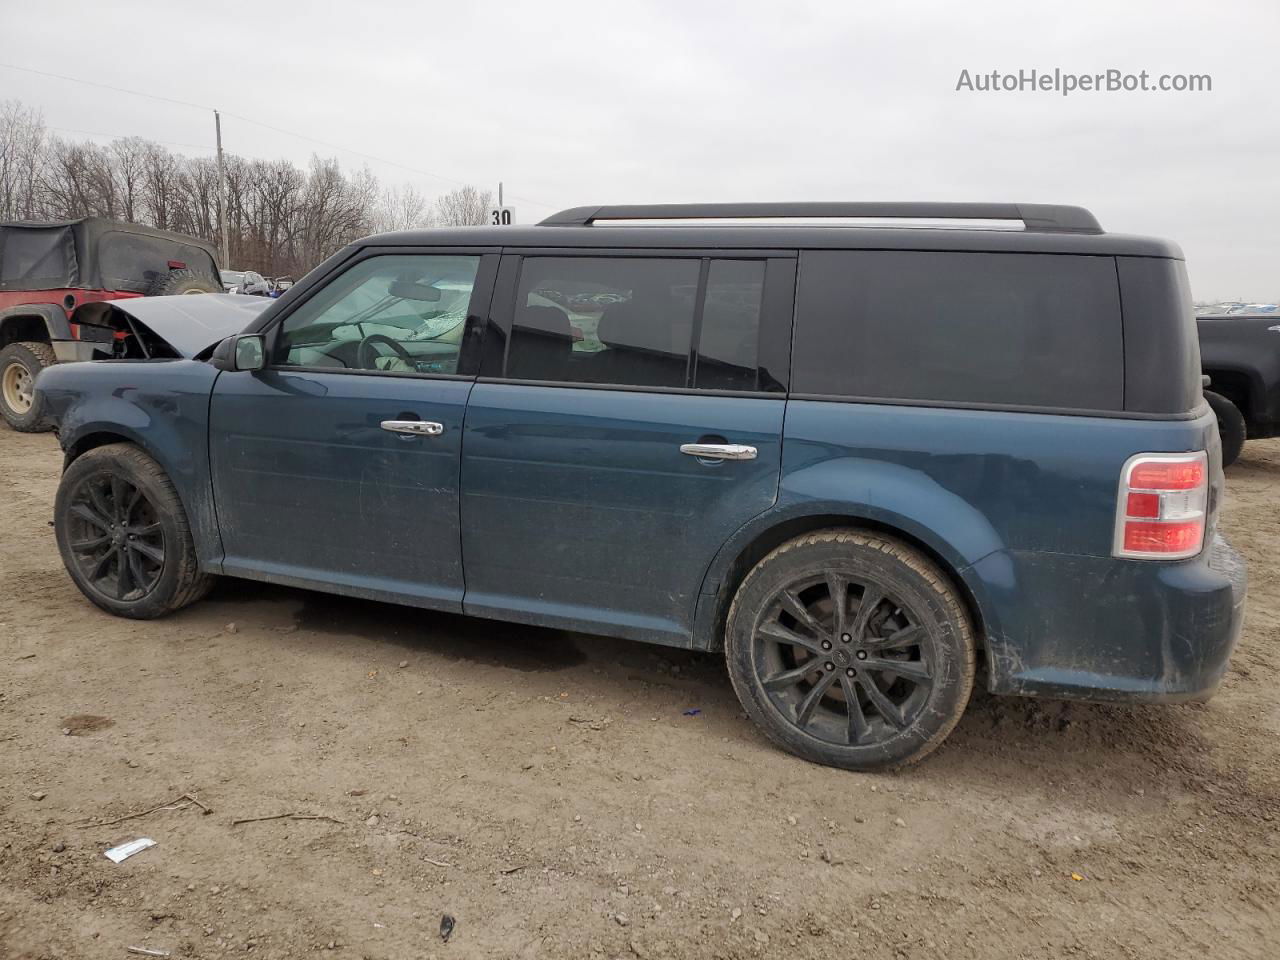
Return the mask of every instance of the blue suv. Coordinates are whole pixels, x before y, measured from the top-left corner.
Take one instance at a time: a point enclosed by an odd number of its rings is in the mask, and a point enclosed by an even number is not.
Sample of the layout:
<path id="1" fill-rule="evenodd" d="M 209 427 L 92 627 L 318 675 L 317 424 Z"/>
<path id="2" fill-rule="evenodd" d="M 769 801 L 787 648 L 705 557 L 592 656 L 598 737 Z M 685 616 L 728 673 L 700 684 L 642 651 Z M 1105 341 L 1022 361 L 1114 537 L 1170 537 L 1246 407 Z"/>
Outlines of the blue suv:
<path id="1" fill-rule="evenodd" d="M 934 750 L 962 716 L 980 666 L 993 693 L 1161 703 L 1210 695 L 1224 673 L 1244 615 L 1244 569 L 1215 529 L 1224 487 L 1216 420 L 1203 399 L 1196 334 L 1181 251 L 1165 241 L 1104 233 L 1085 209 L 1041 205 L 840 203 L 598 207 L 567 210 L 536 226 L 429 230 L 372 237 L 337 253 L 241 329 L 186 353 L 133 317 L 117 322 L 146 357 L 48 368 L 37 381 L 67 456 L 55 509 L 56 539 L 69 574 L 88 599 L 118 616 L 155 618 L 199 599 L 217 574 L 723 654 L 744 709 L 778 744 L 809 760 L 854 769 L 901 766 Z"/>

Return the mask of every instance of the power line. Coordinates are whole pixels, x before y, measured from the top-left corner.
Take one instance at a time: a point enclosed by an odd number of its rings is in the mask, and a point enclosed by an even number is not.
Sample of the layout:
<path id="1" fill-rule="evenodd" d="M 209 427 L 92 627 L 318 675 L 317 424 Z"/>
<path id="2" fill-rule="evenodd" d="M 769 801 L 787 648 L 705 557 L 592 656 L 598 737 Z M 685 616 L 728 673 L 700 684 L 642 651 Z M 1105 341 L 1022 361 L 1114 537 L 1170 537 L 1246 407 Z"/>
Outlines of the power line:
<path id="1" fill-rule="evenodd" d="M 49 129 L 61 132 L 79 134 L 85 136 L 108 138 L 115 140 L 128 139 L 136 135 L 99 132 L 51 125 L 47 125 Z M 215 148 L 207 144 L 194 144 L 154 139 L 147 137 L 143 139 L 162 145 L 205 150 L 212 150 Z"/>
<path id="2" fill-rule="evenodd" d="M 389 166 L 396 167 L 422 176 L 466 187 L 466 182 L 312 137 L 223 110 L 223 115 L 289 136 Z M 214 107 L 117 86 L 100 82 L 8 63 L 0 62 L 0 67 L 100 88 L 135 96 L 204 111 L 215 111 Z M 533 199 L 512 194 L 513 198 L 551 209 L 556 207 Z"/>
<path id="3" fill-rule="evenodd" d="M 281 128 L 234 113 L 223 111 L 226 116 L 280 133 L 304 140 L 332 149 L 343 151 L 366 159 L 396 167 L 422 175 L 462 186 L 468 185 L 463 181 L 416 168 L 359 151 Z"/>
<path id="4" fill-rule="evenodd" d="M 7 63 L 0 63 L 0 67 L 102 88 L 159 101 L 202 110 L 210 110 L 214 108 L 176 99 L 115 86 L 96 81 L 92 81 L 51 72 Z"/>

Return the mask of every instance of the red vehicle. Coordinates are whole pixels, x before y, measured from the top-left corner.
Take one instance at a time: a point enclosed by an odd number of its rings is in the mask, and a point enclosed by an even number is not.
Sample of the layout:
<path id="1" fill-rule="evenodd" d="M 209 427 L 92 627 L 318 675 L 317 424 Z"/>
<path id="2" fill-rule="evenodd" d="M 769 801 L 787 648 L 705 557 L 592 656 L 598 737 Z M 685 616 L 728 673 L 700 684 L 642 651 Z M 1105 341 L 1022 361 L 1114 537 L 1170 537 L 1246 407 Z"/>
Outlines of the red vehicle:
<path id="1" fill-rule="evenodd" d="M 41 369 L 54 363 L 114 356 L 112 337 L 123 335 L 105 327 L 83 327 L 71 321 L 73 311 L 84 303 L 147 296 L 223 292 L 213 246 L 193 237 L 97 217 L 72 221 L 0 223 L 0 416 L 17 431 L 34 432 L 50 428 L 35 400 L 34 379 Z"/>

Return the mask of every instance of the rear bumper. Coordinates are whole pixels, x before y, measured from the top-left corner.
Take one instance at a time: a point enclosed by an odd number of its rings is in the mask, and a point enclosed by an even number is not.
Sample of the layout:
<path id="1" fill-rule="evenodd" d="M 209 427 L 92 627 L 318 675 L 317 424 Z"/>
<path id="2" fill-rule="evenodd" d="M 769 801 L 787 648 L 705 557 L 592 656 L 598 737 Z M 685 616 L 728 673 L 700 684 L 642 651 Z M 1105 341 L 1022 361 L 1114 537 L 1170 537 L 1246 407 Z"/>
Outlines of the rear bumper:
<path id="1" fill-rule="evenodd" d="M 1219 685 L 1242 628 L 1247 588 L 1244 561 L 1225 539 L 1217 535 L 1202 556 L 1178 564 L 1057 555 L 1000 553 L 984 559 L 969 570 L 987 580 L 994 603 L 987 623 L 990 687 L 994 693 L 1105 701 L 1173 702 L 1208 698 Z"/>

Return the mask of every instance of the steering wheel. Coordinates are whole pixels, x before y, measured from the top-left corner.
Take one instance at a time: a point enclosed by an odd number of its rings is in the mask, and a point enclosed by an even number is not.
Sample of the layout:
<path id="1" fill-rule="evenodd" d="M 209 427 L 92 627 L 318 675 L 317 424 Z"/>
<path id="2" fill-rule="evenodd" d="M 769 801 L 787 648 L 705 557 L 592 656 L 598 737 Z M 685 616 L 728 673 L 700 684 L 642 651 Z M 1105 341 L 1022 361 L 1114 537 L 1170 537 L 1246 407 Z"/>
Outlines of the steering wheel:
<path id="1" fill-rule="evenodd" d="M 386 355 L 378 352 L 374 349 L 374 345 L 385 345 L 391 348 L 394 353 L 409 366 L 413 367 L 415 361 L 401 343 L 387 335 L 374 333 L 363 337 L 359 343 L 357 350 L 357 359 L 358 369 L 376 370 L 376 359 Z"/>

